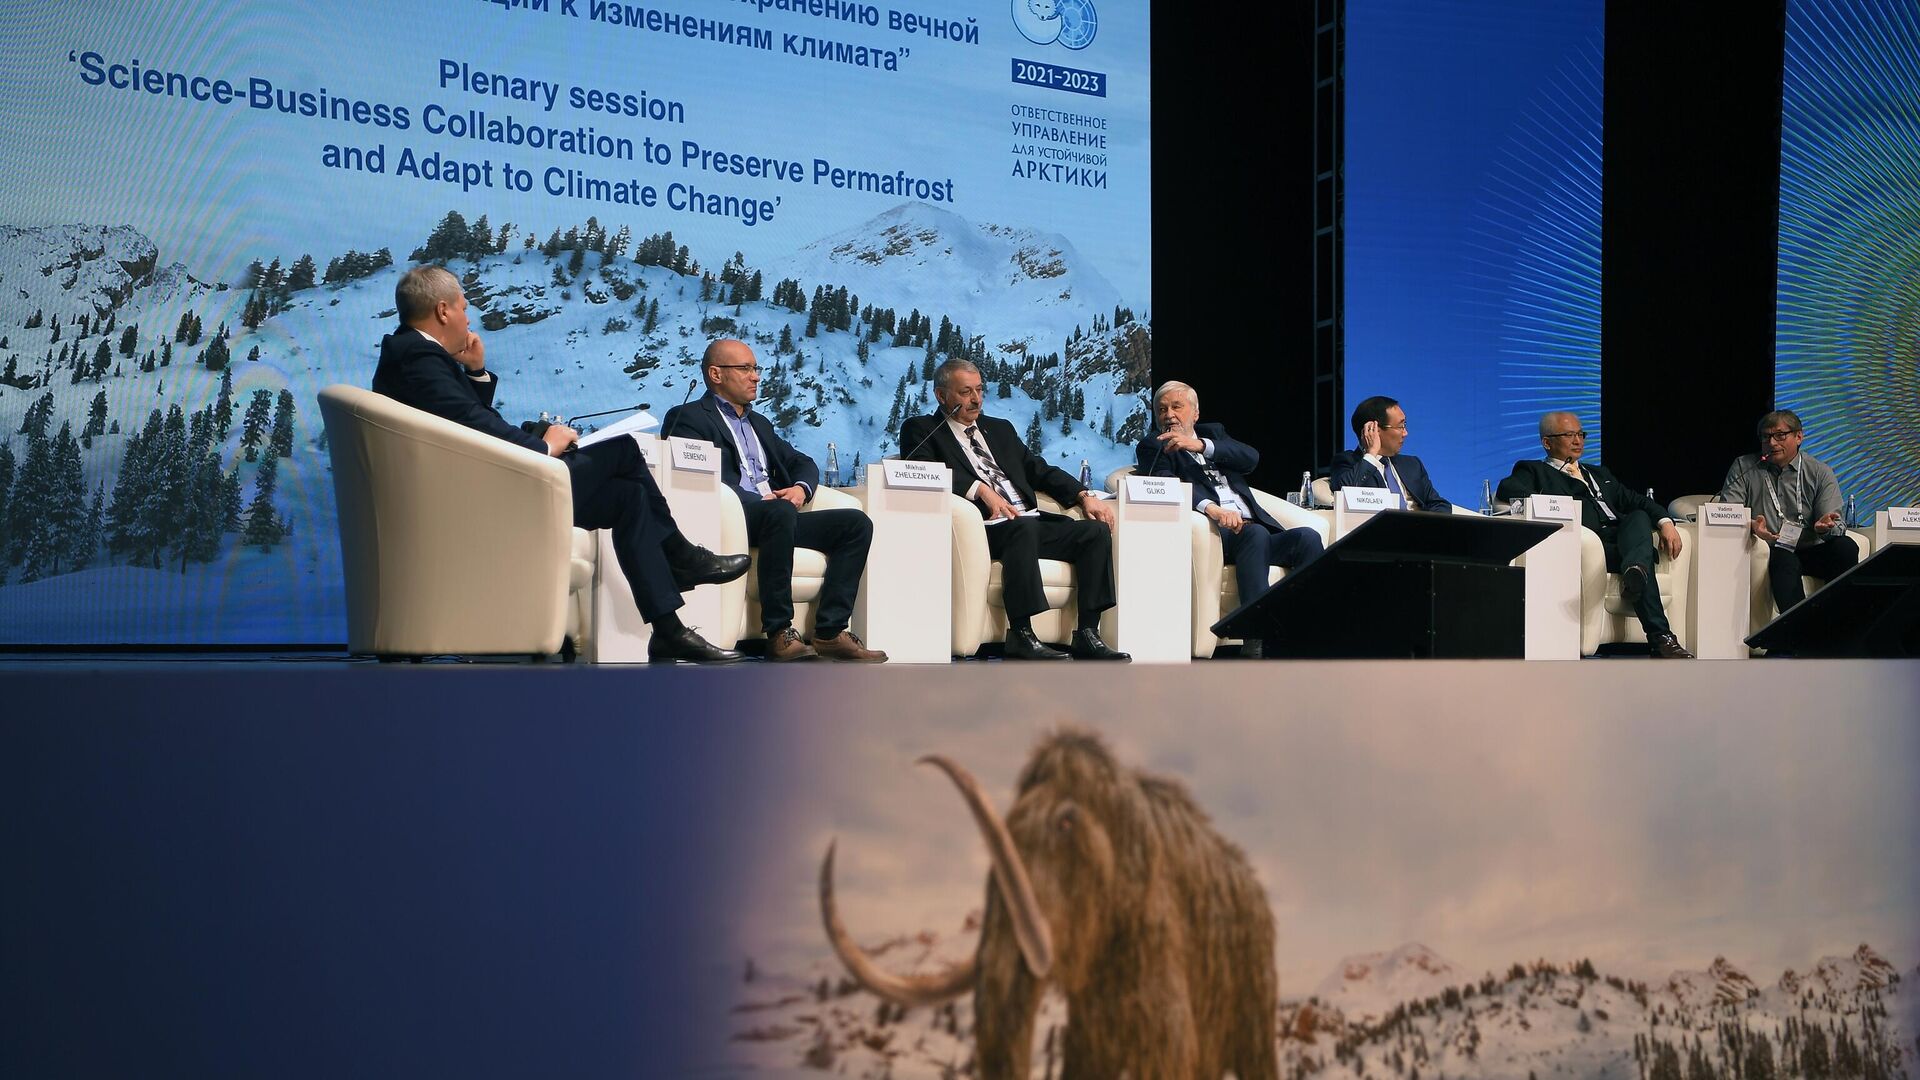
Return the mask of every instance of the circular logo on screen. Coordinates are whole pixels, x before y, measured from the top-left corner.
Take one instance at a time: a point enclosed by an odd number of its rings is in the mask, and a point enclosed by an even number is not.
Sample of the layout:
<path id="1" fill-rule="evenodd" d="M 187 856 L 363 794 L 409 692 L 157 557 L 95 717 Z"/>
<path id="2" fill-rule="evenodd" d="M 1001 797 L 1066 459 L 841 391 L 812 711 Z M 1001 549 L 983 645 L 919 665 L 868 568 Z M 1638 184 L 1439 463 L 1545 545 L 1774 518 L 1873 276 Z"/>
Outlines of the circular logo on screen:
<path id="1" fill-rule="evenodd" d="M 1012 0 L 1012 19 L 1019 32 L 1030 41 L 1039 45 L 1058 43 L 1067 48 L 1077 50 L 1086 48 L 1093 41 L 1097 31 L 1097 17 L 1092 0 Z"/>

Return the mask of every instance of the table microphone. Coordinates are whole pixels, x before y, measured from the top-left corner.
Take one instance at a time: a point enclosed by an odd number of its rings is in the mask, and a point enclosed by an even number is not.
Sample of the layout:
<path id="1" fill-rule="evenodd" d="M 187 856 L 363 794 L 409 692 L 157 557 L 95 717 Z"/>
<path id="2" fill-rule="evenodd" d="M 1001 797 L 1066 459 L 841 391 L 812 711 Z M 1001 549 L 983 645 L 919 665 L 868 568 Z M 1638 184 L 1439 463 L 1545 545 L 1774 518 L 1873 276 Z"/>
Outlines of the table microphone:
<path id="1" fill-rule="evenodd" d="M 941 424 L 936 423 L 912 450 L 905 454 L 903 458 L 910 459 L 931 440 L 935 432 L 939 431 Z M 944 410 L 939 414 L 942 421 L 948 420 L 959 411 L 964 402 L 956 402 L 953 406 Z"/>
<path id="2" fill-rule="evenodd" d="M 690 398 L 695 385 L 689 378 L 689 384 L 685 395 L 683 395 L 683 400 L 677 408 L 684 407 Z M 672 422 L 660 437 L 664 441 L 670 438 L 672 428 L 677 425 L 679 416 L 675 415 Z"/>
<path id="3" fill-rule="evenodd" d="M 566 425 L 571 427 L 581 420 L 627 412 L 642 410 L 650 408 L 650 403 L 642 402 L 633 406 L 593 413 L 572 417 L 566 420 Z"/>

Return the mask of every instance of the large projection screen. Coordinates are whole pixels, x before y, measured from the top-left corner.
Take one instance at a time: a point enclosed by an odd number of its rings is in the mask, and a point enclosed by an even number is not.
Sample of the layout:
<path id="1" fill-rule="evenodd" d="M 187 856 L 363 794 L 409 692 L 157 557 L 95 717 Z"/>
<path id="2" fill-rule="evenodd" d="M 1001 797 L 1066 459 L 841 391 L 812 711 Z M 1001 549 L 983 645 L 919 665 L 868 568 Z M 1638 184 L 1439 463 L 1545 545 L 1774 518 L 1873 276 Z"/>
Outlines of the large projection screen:
<path id="1" fill-rule="evenodd" d="M 23 4 L 0 14 L 11 73 L 0 116 L 0 475 L 5 481 L 0 643 L 319 643 L 345 639 L 334 502 L 315 394 L 329 383 L 368 384 L 398 274 L 417 261 L 443 261 L 467 281 L 508 420 L 585 414 L 647 401 L 656 416 L 683 398 L 708 339 L 743 336 L 770 368 L 759 408 L 822 466 L 832 442 L 843 474 L 897 448 L 899 419 L 929 410 L 931 366 L 955 354 L 982 364 L 995 412 L 1026 432 L 1056 464 L 1105 477 L 1144 432 L 1150 357 L 1148 3 L 994 0 L 906 6 L 802 0 L 648 2 L 352 1 L 325 5 Z"/>

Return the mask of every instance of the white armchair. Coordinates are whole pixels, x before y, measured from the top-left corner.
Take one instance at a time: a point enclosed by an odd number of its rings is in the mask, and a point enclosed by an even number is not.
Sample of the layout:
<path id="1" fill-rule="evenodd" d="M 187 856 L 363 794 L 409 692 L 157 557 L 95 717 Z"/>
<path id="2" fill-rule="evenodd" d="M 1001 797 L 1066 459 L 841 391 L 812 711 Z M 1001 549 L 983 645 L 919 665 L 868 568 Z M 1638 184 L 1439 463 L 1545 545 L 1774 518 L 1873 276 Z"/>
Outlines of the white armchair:
<path id="1" fill-rule="evenodd" d="M 333 384 L 317 395 L 328 438 L 343 558 L 350 652 L 386 657 L 451 653 L 551 655 L 571 632 L 576 648 L 584 644 L 595 548 L 584 531 L 573 529 L 569 474 L 560 462 L 358 387 Z"/>
<path id="2" fill-rule="evenodd" d="M 1581 527 L 1581 654 L 1593 655 L 1601 644 L 1616 642 L 1643 642 L 1647 639 L 1633 607 L 1621 594 L 1621 574 L 1608 572 L 1603 548 L 1597 532 Z M 1691 627 L 1688 621 L 1687 599 L 1697 535 L 1683 529 L 1685 544 L 1680 559 L 1672 560 L 1657 552 L 1652 582 L 1646 587 L 1658 589 L 1662 604 L 1674 634 L 1685 646 L 1692 647 Z"/>
<path id="3" fill-rule="evenodd" d="M 1751 537 L 1748 542 L 1751 555 L 1751 575 L 1750 632 L 1758 632 L 1781 614 L 1775 605 L 1769 582 L 1768 571 L 1772 547 L 1757 537 Z M 1857 545 L 1862 561 L 1874 551 L 1871 536 L 1858 530 L 1849 529 L 1847 534 Z M 1826 579 L 1802 575 L 1802 588 L 1808 596 L 1827 585 Z"/>
<path id="4" fill-rule="evenodd" d="M 797 628 L 809 628 L 826 571 L 826 554 L 818 550 L 796 546 L 793 557 L 792 594 L 794 605 L 793 625 Z M 730 602 L 725 609 L 729 614 L 730 624 L 727 628 L 736 642 L 742 638 L 763 638 L 759 584 L 759 549 L 754 547 L 750 552 L 753 564 L 746 575 L 731 584 L 739 586 L 740 601 L 736 604 Z M 800 509 L 802 513 L 830 509 L 861 509 L 861 501 L 846 492 L 823 486 L 815 488 L 813 499 Z M 735 501 L 731 506 L 731 512 L 739 517 L 739 547 L 729 547 L 724 550 L 744 550 L 746 545 L 744 515 Z"/>
<path id="5" fill-rule="evenodd" d="M 953 494 L 948 498 L 952 528 L 952 651 L 955 656 L 972 657 L 984 643 L 1004 641 L 1007 628 L 1000 563 L 989 556 L 985 524 L 975 503 Z M 1074 571 L 1069 562 L 1040 558 L 1038 564 L 1048 609 L 1032 617 L 1032 628 L 1041 641 L 1055 643 L 1068 642 L 1077 623 Z M 1077 518 L 1084 516 L 1078 508 L 1066 509 L 1044 493 L 1037 493 L 1039 508 Z"/>

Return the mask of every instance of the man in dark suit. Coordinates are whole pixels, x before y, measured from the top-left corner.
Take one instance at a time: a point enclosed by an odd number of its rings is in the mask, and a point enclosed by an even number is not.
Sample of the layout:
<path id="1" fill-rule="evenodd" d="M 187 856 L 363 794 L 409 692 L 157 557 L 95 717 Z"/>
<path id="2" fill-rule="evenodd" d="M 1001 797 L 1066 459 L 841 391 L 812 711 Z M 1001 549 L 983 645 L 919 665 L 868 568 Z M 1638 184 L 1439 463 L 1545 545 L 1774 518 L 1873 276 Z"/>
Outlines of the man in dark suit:
<path id="1" fill-rule="evenodd" d="M 667 412 L 662 433 L 708 441 L 720 448 L 722 480 L 742 502 L 750 546 L 758 549 L 758 585 L 769 660 L 786 661 L 824 656 L 839 661 L 884 662 L 886 653 L 869 649 L 847 628 L 873 536 L 868 516 L 858 509 L 830 509 L 801 514 L 798 510 L 812 499 L 818 484 L 818 466 L 776 433 L 767 418 L 752 410 L 761 372 L 751 348 L 739 340 L 717 340 L 708 347 L 702 361 L 708 394 Z M 793 622 L 792 571 L 795 546 L 821 551 L 827 555 L 827 568 L 819 596 L 812 642 L 803 641 Z"/>
<path id="2" fill-rule="evenodd" d="M 1355 449 L 1335 453 L 1328 479 L 1333 491 L 1346 486 L 1383 488 L 1406 497 L 1407 508 L 1443 513 L 1451 512 L 1451 504 L 1438 493 L 1420 459 L 1400 453 L 1408 433 L 1406 416 L 1396 400 L 1377 395 L 1360 402 L 1351 417 L 1351 426 L 1360 441 Z"/>
<path id="3" fill-rule="evenodd" d="M 1004 653 L 1007 659 L 1067 659 L 1129 660 L 1129 655 L 1110 649 L 1097 632 L 1101 613 L 1116 602 L 1110 554 L 1114 510 L 1067 473 L 1029 451 L 1008 421 L 982 415 L 984 380 L 974 363 L 952 358 L 935 370 L 935 395 L 942 408 L 938 414 L 910 418 L 902 425 L 901 442 L 909 457 L 943 463 L 951 468 L 955 493 L 976 503 L 984 520 L 990 555 L 1002 563 L 1004 604 L 1009 624 Z M 1065 653 L 1041 643 L 1030 625 L 1032 615 L 1048 610 L 1037 560 L 1044 558 L 1068 561 L 1075 566 L 1079 624 Z M 1063 505 L 1081 505 L 1088 521 L 1039 511 L 1035 492 L 1045 492 Z"/>
<path id="4" fill-rule="evenodd" d="M 1225 562 L 1234 566 L 1241 603 L 1249 602 L 1267 589 L 1270 565 L 1298 569 L 1315 559 L 1324 548 L 1319 532 L 1309 527 L 1285 528 L 1255 498 L 1244 476 L 1258 465 L 1258 451 L 1229 437 L 1221 424 L 1198 423 L 1197 393 L 1185 383 L 1167 381 L 1154 394 L 1157 434 L 1142 438 L 1136 447 L 1136 470 L 1143 475 L 1171 476 L 1191 484 L 1194 508 L 1207 516 L 1220 531 Z M 1242 646 L 1242 656 L 1259 657 L 1262 643 L 1252 639 Z"/>
<path id="5" fill-rule="evenodd" d="M 650 660 L 726 663 L 740 659 L 738 652 L 715 648 L 677 618 L 683 592 L 701 584 L 728 582 L 742 575 L 750 564 L 747 555 L 716 556 L 683 537 L 634 440 L 615 438 L 587 448 L 576 448 L 577 432 L 560 424 L 547 425 L 537 434 L 508 424 L 491 405 L 500 379 L 486 368 L 484 342 L 470 330 L 466 302 L 458 279 L 441 267 L 420 265 L 403 274 L 394 293 L 401 326 L 383 339 L 372 389 L 398 401 L 541 454 L 559 457 L 569 471 L 575 526 L 611 530 L 619 565 L 627 578 L 639 612 L 651 627 Z M 473 567 L 477 587 L 484 587 L 485 567 Z"/>
<path id="6" fill-rule="evenodd" d="M 1587 435 L 1577 414 L 1558 410 L 1543 415 L 1538 426 L 1545 460 L 1521 460 L 1498 486 L 1497 496 L 1502 502 L 1538 494 L 1560 495 L 1580 501 L 1583 526 L 1599 535 L 1609 571 L 1622 574 L 1621 597 L 1634 606 L 1654 658 L 1693 659 L 1671 630 L 1653 576 L 1655 552 L 1653 534 L 1657 526 L 1660 552 L 1670 560 L 1679 557 L 1684 541 L 1664 506 L 1622 484 L 1601 466 L 1580 463 Z"/>

